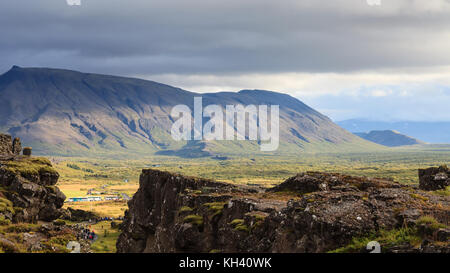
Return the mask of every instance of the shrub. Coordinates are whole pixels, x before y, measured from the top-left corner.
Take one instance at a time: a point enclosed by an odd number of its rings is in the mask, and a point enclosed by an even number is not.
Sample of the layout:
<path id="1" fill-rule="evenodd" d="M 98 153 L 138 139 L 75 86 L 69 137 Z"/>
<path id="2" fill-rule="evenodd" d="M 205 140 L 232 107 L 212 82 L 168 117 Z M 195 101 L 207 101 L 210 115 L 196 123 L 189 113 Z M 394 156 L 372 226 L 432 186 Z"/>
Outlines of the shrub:
<path id="1" fill-rule="evenodd" d="M 432 216 L 421 216 L 416 222 L 417 225 L 425 225 L 432 230 L 437 230 L 441 228 L 446 228 L 446 225 L 440 223 Z"/>
<path id="2" fill-rule="evenodd" d="M 69 163 L 68 162 L 67 167 L 68 167 L 75 170 L 81 170 L 81 169 L 78 165 Z"/>

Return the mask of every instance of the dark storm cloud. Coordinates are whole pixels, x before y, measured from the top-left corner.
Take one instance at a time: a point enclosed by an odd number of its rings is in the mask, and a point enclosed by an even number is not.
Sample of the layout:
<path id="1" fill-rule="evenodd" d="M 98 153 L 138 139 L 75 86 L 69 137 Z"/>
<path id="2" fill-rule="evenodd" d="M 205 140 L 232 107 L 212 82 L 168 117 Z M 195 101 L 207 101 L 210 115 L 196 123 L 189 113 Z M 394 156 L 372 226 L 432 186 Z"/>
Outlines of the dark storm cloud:
<path id="1" fill-rule="evenodd" d="M 290 72 L 342 72 L 401 67 L 429 67 L 450 65 L 450 4 L 444 0 L 403 0 L 383 1 L 380 7 L 368 6 L 365 0 L 308 1 L 292 0 L 277 1 L 255 0 L 167 0 L 163 1 L 141 0 L 82 0 L 82 6 L 68 6 L 65 0 L 3 0 L 0 4 L 0 71 L 6 71 L 11 65 L 64 67 L 82 70 L 125 75 L 174 73 L 181 74 L 267 73 Z"/>

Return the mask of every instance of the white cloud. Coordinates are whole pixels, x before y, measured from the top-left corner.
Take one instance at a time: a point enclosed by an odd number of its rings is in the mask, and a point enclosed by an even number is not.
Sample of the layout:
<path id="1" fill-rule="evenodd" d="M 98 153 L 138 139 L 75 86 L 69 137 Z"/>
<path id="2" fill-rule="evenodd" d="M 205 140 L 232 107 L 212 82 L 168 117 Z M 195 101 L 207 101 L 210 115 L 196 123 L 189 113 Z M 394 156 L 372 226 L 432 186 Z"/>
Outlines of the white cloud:
<path id="1" fill-rule="evenodd" d="M 392 92 L 391 90 L 385 90 L 377 89 L 375 90 L 370 91 L 371 96 L 376 97 L 385 97 L 393 93 Z"/>
<path id="2" fill-rule="evenodd" d="M 440 67 L 436 68 L 419 69 L 413 68 L 398 70 L 384 70 L 367 72 L 351 73 L 281 73 L 261 74 L 257 73 L 249 74 L 229 74 L 219 75 L 191 74 L 193 75 L 178 74 L 134 75 L 138 77 L 165 83 L 193 91 L 200 92 L 238 91 L 244 89 L 258 89 L 278 91 L 290 94 L 299 97 L 313 97 L 325 95 L 337 95 L 341 94 L 357 96 L 361 95 L 386 96 L 393 92 L 388 86 L 405 87 L 398 91 L 404 96 L 408 95 L 408 90 L 420 86 L 430 85 L 443 86 L 450 86 L 450 67 Z"/>
<path id="3" fill-rule="evenodd" d="M 213 1 L 209 0 L 164 0 L 99 0 L 83 1 L 83 9 L 67 8 L 65 2 L 50 0 L 15 0 L 1 2 L 0 14 L 2 41 L 0 45 L 0 71 L 7 71 L 12 65 L 56 67 L 99 73 L 121 75 L 142 75 L 146 78 L 200 92 L 233 91 L 244 89 L 264 89 L 288 93 L 308 103 L 335 118 L 366 115 L 376 115 L 386 118 L 443 119 L 448 117 L 450 74 L 450 0 L 409 0 L 383 1 L 380 6 L 368 6 L 366 0 L 244 0 Z M 82 4 L 80 0 L 71 0 L 66 3 Z"/>
<path id="4" fill-rule="evenodd" d="M 173 74 L 137 76 L 169 84 L 188 90 L 199 92 L 236 91 L 244 89 L 263 89 L 287 93 L 299 99 L 334 119 L 339 120 L 354 118 L 364 118 L 384 120 L 450 120 L 450 111 L 445 110 L 450 104 L 450 67 L 421 69 L 411 68 L 398 71 L 390 70 L 353 73 L 284 73 L 266 74 L 216 75 L 181 75 Z"/>

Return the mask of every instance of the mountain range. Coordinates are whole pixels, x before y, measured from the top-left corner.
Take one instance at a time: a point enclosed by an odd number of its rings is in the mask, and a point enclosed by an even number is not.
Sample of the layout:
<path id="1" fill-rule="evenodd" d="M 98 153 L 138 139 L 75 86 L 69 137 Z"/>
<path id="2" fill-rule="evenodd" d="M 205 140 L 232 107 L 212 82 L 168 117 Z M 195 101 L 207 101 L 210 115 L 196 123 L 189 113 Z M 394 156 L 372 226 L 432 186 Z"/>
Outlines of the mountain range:
<path id="1" fill-rule="evenodd" d="M 351 132 L 367 132 L 375 130 L 393 130 L 417 139 L 419 139 L 428 143 L 441 144 L 450 144 L 450 122 L 440 121 L 441 122 L 433 121 L 394 121 L 396 122 L 379 121 L 360 119 L 351 119 L 349 120 L 337 121 L 336 123 L 340 126 Z"/>
<path id="2" fill-rule="evenodd" d="M 139 79 L 79 72 L 68 70 L 44 68 L 23 68 L 15 66 L 0 77 L 0 131 L 21 137 L 24 144 L 33 147 L 33 151 L 45 155 L 91 155 L 152 154 L 175 155 L 186 157 L 206 156 L 213 154 L 255 153 L 260 150 L 257 141 L 174 141 L 169 133 L 174 120 L 170 115 L 173 105 L 184 104 L 193 109 L 194 97 L 202 96 L 204 105 L 217 104 L 223 107 L 227 105 L 280 105 L 280 147 L 276 153 L 351 151 L 375 150 L 381 147 L 358 137 L 338 126 L 327 117 L 289 95 L 264 90 L 243 90 L 238 92 L 196 93 L 156 82 Z"/>

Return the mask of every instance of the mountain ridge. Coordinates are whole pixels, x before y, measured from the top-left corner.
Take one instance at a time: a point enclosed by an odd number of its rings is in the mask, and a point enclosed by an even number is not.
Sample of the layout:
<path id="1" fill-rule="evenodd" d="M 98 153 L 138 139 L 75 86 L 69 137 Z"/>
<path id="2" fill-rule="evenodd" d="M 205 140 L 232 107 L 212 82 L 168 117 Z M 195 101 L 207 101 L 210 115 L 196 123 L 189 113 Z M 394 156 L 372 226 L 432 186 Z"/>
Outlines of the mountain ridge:
<path id="1" fill-rule="evenodd" d="M 196 93 L 156 82 L 134 78 L 81 72 L 65 69 L 43 68 L 24 68 L 16 66 L 0 76 L 0 130 L 22 136 L 23 142 L 35 147 L 35 151 L 40 154 L 72 155 L 77 154 L 137 153 L 152 154 L 163 151 L 183 154 L 183 149 L 191 148 L 194 144 L 185 142 L 175 142 L 170 136 L 171 125 L 174 121 L 170 115 L 172 106 L 184 104 L 192 109 L 194 96 L 203 96 L 203 105 L 216 104 L 223 106 L 229 104 L 257 105 L 266 104 L 280 104 L 280 137 L 282 144 L 279 152 L 294 151 L 309 151 L 341 149 L 377 149 L 378 147 L 355 136 L 333 123 L 330 119 L 297 99 L 285 94 L 263 90 L 242 90 L 238 92 Z M 203 143 L 201 149 L 209 153 L 233 153 L 240 150 L 257 151 L 257 142 L 235 142 L 229 143 L 216 141 Z"/>
<path id="2" fill-rule="evenodd" d="M 402 121 L 381 121 L 361 119 L 348 119 L 350 120 L 336 121 L 335 123 L 347 130 L 351 132 L 366 132 L 374 130 L 395 130 L 412 137 L 419 139 L 428 143 L 441 144 L 450 144 L 450 122 L 446 121 L 410 121 L 406 120 Z"/>
<path id="3" fill-rule="evenodd" d="M 375 143 L 386 146 L 391 147 L 404 146 L 421 144 L 425 144 L 425 142 L 419 140 L 409 136 L 400 133 L 400 132 L 393 130 L 374 130 L 367 133 L 363 132 L 357 133 L 353 133 L 362 138 Z"/>

